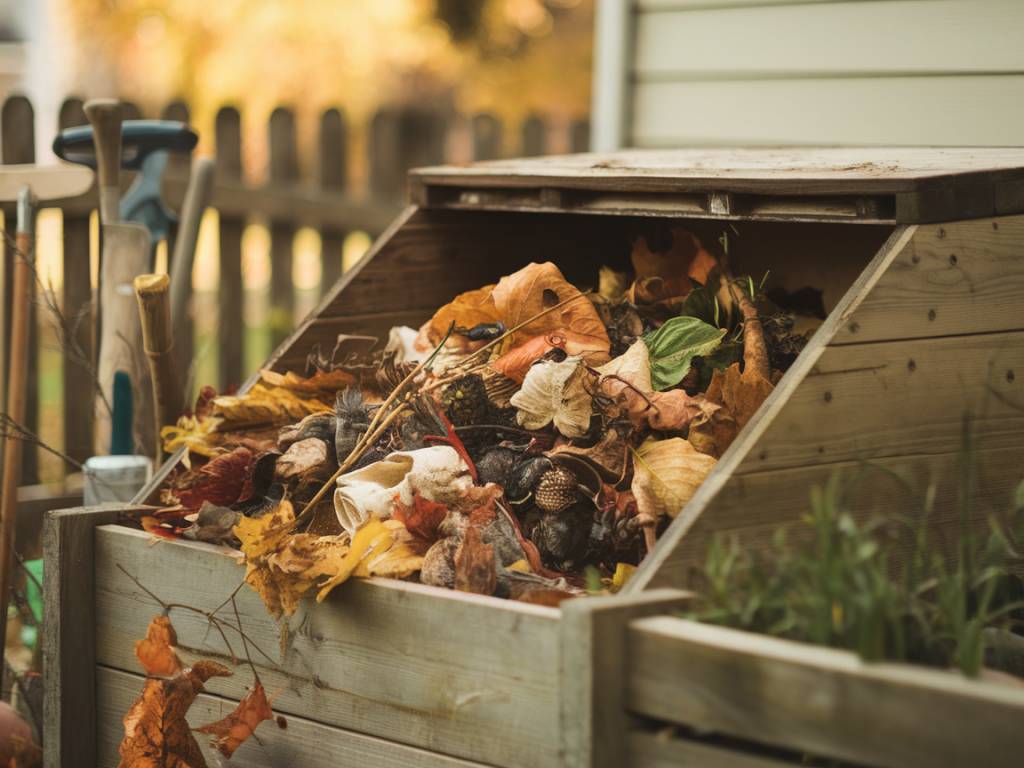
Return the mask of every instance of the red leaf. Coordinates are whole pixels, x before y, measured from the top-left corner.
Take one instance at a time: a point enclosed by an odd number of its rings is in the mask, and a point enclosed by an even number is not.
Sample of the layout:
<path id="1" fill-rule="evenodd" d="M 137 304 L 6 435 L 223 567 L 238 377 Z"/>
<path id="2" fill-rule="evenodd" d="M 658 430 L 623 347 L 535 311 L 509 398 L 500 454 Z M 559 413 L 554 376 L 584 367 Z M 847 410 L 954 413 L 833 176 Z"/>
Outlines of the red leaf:
<path id="1" fill-rule="evenodd" d="M 274 719 L 274 715 L 262 684 L 258 680 L 253 687 L 230 714 L 223 719 L 195 729 L 200 732 L 212 735 L 211 743 L 225 758 L 230 758 L 236 749 L 252 735 L 262 721 Z M 278 726 L 284 728 L 282 722 L 283 718 L 278 718 Z"/>
<path id="2" fill-rule="evenodd" d="M 253 452 L 247 447 L 241 446 L 228 453 L 217 456 L 198 469 L 189 472 L 178 479 L 172 492 L 182 505 L 191 510 L 197 510 L 207 501 L 218 506 L 230 506 L 240 498 L 250 465 L 255 458 Z"/>
<path id="3" fill-rule="evenodd" d="M 402 504 L 396 499 L 393 517 L 404 525 L 413 536 L 426 542 L 432 543 L 438 539 L 438 528 L 448 513 L 448 509 L 444 504 L 423 498 L 419 493 L 415 491 L 413 507 L 409 507 Z"/>

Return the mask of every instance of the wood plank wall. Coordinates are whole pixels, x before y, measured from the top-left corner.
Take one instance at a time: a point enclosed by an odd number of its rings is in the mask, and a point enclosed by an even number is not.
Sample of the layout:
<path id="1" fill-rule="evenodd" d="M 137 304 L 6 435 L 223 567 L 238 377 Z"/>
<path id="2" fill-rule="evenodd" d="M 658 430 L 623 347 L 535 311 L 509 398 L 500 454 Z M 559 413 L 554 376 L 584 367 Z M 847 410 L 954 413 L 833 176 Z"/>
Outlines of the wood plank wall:
<path id="1" fill-rule="evenodd" d="M 626 145 L 636 146 L 832 144 L 1020 145 L 1024 138 L 1024 3 L 1010 0 L 633 0 L 633 47 Z"/>

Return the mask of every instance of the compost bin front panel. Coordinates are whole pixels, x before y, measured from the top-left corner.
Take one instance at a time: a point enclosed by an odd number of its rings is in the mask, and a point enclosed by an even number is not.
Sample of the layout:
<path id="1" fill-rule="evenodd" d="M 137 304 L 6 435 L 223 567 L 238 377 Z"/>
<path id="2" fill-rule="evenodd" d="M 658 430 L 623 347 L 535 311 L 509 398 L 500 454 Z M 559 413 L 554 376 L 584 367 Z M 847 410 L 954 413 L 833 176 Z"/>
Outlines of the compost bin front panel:
<path id="1" fill-rule="evenodd" d="M 558 610 L 387 580 L 353 581 L 320 604 L 308 599 L 287 622 L 276 622 L 255 593 L 246 586 L 236 595 L 241 624 L 249 639 L 249 654 L 278 713 L 299 719 L 301 729 L 329 740 L 300 743 L 275 731 L 271 740 L 282 753 L 280 762 L 260 757 L 255 743 L 246 746 L 255 764 L 320 765 L 327 749 L 335 764 L 467 766 L 440 758 L 446 754 L 498 766 L 542 767 L 558 764 Z M 113 524 L 95 529 L 97 706 L 101 714 L 99 740 L 100 765 L 112 765 L 123 732 L 119 722 L 143 686 L 133 647 L 151 618 L 163 610 L 130 577 L 134 576 L 163 600 L 210 612 L 225 602 L 241 581 L 245 570 L 221 548 L 196 543 L 164 541 L 154 547 L 150 535 Z M 173 613 L 179 648 L 185 663 L 209 657 L 230 665 L 230 653 L 222 637 L 201 614 L 186 610 Z M 211 721 L 204 713 L 215 706 L 227 714 L 252 682 L 238 637 L 230 637 L 231 648 L 243 661 L 232 677 L 210 679 L 203 712 L 189 711 L 195 724 Z M 416 763 L 416 753 L 391 748 L 374 750 L 373 744 L 350 734 L 368 734 L 398 745 L 408 745 L 440 755 Z M 371 762 L 340 759 L 358 749 L 370 750 Z"/>

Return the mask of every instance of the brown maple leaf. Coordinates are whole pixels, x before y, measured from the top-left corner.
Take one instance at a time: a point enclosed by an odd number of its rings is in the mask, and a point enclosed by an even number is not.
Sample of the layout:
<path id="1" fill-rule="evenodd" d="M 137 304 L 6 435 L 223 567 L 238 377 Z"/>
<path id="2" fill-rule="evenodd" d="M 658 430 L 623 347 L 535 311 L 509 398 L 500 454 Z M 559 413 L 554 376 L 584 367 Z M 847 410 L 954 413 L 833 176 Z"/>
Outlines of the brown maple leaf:
<path id="1" fill-rule="evenodd" d="M 416 544 L 424 543 L 428 546 L 438 539 L 438 528 L 449 512 L 446 505 L 422 497 L 419 491 L 415 491 L 413 497 L 413 506 L 406 506 L 396 497 L 393 519 L 400 521 L 414 538 Z"/>
<path id="2" fill-rule="evenodd" d="M 175 651 L 177 640 L 176 633 L 168 616 L 159 615 L 153 618 L 148 627 L 146 637 L 135 643 L 135 652 L 147 675 L 166 677 L 173 676 L 182 670 L 183 666 Z"/>
<path id="3" fill-rule="evenodd" d="M 206 768 L 207 764 L 186 720 L 188 710 L 208 679 L 215 676 L 228 676 L 232 672 L 219 663 L 203 660 L 169 678 L 146 678 L 141 696 L 132 706 L 123 719 L 125 733 L 119 748 L 120 759 L 119 768 Z"/>
<path id="4" fill-rule="evenodd" d="M 212 736 L 211 745 L 227 758 L 231 757 L 237 748 L 253 734 L 261 722 L 275 718 L 263 685 L 257 680 L 254 685 L 231 713 L 222 719 L 195 729 L 198 731 Z M 283 718 L 278 718 L 278 726 L 282 728 L 286 727 Z"/>
<path id="5" fill-rule="evenodd" d="M 256 455 L 247 447 L 240 446 L 229 452 L 219 455 L 211 459 L 200 468 L 187 472 L 176 480 L 169 493 L 186 509 L 199 510 L 205 501 L 219 506 L 229 506 L 239 499 L 252 462 Z"/>

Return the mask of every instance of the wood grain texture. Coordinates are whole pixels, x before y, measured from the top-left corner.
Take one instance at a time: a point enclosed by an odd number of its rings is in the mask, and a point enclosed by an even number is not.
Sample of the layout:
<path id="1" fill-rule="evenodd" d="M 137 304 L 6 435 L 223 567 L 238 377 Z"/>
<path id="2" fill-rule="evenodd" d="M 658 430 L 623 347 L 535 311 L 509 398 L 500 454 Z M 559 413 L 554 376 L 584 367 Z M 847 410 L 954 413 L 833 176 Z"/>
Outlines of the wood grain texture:
<path id="1" fill-rule="evenodd" d="M 430 750 L 495 765 L 538 768 L 556 763 L 558 752 L 558 611 L 391 581 L 353 582 L 338 590 L 324 605 L 305 604 L 290 622 L 290 647 L 279 667 L 254 656 L 268 691 L 279 691 L 274 706 L 282 712 Z M 137 673 L 132 647 L 158 609 L 116 566 L 121 565 L 165 600 L 180 599 L 200 608 L 213 609 L 229 596 L 245 571 L 219 548 L 171 541 L 152 546 L 147 535 L 121 527 L 107 526 L 97 529 L 96 586 L 98 664 Z M 256 595 L 247 588 L 239 592 L 238 605 L 246 633 L 275 660 L 281 632 Z M 224 656 L 222 641 L 200 616 L 172 613 L 184 655 Z M 242 675 L 208 684 L 209 692 L 237 699 L 245 691 Z"/>
<path id="2" fill-rule="evenodd" d="M 633 89 L 634 109 L 631 116 L 631 145 L 640 147 L 808 145 L 948 145 L 997 146 L 1013 145 L 1019 138 L 1015 128 L 1024 118 L 1024 73 L 1011 75 L 951 75 L 928 77 L 858 77 L 641 82 Z M 699 105 L 700 120 L 692 119 L 694 105 Z"/>
<path id="3" fill-rule="evenodd" d="M 627 642 L 626 625 L 630 619 L 668 612 L 683 605 L 690 594 L 676 590 L 653 590 L 628 598 L 619 597 L 576 599 L 561 604 L 560 639 L 561 675 L 560 679 L 562 763 L 566 768 L 619 768 L 630 763 L 625 738 L 630 722 L 623 705 L 626 687 L 624 658 L 633 651 Z"/>
<path id="4" fill-rule="evenodd" d="M 1024 716 L 1024 689 L 966 679 L 956 673 L 891 664 L 864 664 L 854 654 L 700 624 L 666 616 L 636 620 L 630 624 L 627 706 L 633 712 L 666 721 L 861 764 L 892 766 L 1017 766 L 1024 747 L 1024 733 L 1019 726 Z"/>
<path id="5" fill-rule="evenodd" d="M 96 738 L 98 723 L 95 705 L 95 634 L 92 630 L 96 621 L 94 594 L 94 528 L 97 524 L 112 522 L 117 518 L 116 508 L 105 506 L 53 511 L 46 515 L 43 534 L 44 564 L 46 575 L 44 583 L 44 623 L 47 630 L 43 633 L 44 711 L 43 737 L 46 748 L 44 763 L 46 768 L 91 768 L 96 765 Z"/>
<path id="6" fill-rule="evenodd" d="M 258 729 L 255 736 L 240 747 L 230 760 L 230 765 L 237 768 L 262 768 L 269 766 L 304 768 L 335 768 L 339 766 L 372 766 L 382 768 L 484 768 L 481 764 L 442 755 L 322 724 L 312 719 L 288 716 L 286 730 L 279 729 L 272 723 L 264 723 Z M 119 760 L 117 749 L 123 734 L 122 717 L 141 692 L 144 677 L 101 666 L 97 668 L 98 761 L 95 765 L 101 768 L 114 768 Z M 188 722 L 195 728 L 228 715 L 235 705 L 235 701 L 209 694 L 201 694 L 189 710 Z M 208 745 L 208 736 L 195 734 L 209 765 L 220 765 L 224 759 Z M 249 672 L 242 667 L 236 674 L 246 678 Z"/>
<path id="7" fill-rule="evenodd" d="M 1021 311 L 1024 281 L 1024 216 L 1012 216 L 921 226 L 908 246 L 895 257 L 888 269 L 841 326 L 832 343 L 837 344 L 876 341 L 894 337 L 911 338 L 1024 329 L 1024 315 Z"/>
<path id="8" fill-rule="evenodd" d="M 637 14 L 633 76 L 641 80 L 683 80 L 723 78 L 753 78 L 864 74 L 875 75 L 1024 72 L 1024 59 L 1019 42 L 1024 30 L 1024 6 L 1014 0 L 894 0 L 878 3 L 849 2 L 806 5 L 777 2 L 738 10 L 736 1 L 720 8 L 692 6 Z"/>
<path id="9" fill-rule="evenodd" d="M 658 732 L 636 729 L 632 729 L 625 735 L 625 747 L 627 751 L 627 761 L 623 764 L 635 768 L 677 768 L 681 766 L 691 766 L 703 768 L 780 768 L 804 764 L 798 759 L 787 760 L 741 751 L 734 743 L 727 747 L 706 743 L 674 734 L 668 729 Z"/>
<path id="10" fill-rule="evenodd" d="M 875 520 L 894 509 L 914 519 L 920 514 L 920 499 L 930 486 L 934 489 L 934 508 L 928 519 L 929 539 L 951 562 L 955 560 L 955 546 L 964 531 L 958 504 L 963 456 L 958 452 L 877 459 L 867 462 L 851 461 L 731 476 L 714 498 L 702 506 L 676 544 L 656 553 L 660 561 L 655 573 L 644 576 L 648 587 L 684 587 L 693 583 L 698 570 L 706 563 L 709 546 L 716 535 L 727 542 L 734 537 L 744 551 L 756 556 L 771 557 L 774 551 L 773 535 L 785 526 L 790 545 L 810 538 L 813 530 L 802 520 L 811 510 L 810 498 L 813 487 L 823 487 L 835 473 L 844 485 L 851 515 L 860 523 Z M 991 450 L 979 447 L 973 459 L 978 473 L 975 500 L 966 523 L 976 532 L 987 532 L 991 515 L 1005 512 L 1022 477 L 1020 447 Z M 890 548 L 898 564 L 907 553 L 895 544 Z M 908 482 L 915 493 L 909 493 L 897 476 Z"/>

